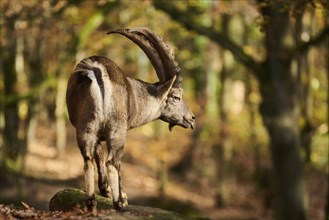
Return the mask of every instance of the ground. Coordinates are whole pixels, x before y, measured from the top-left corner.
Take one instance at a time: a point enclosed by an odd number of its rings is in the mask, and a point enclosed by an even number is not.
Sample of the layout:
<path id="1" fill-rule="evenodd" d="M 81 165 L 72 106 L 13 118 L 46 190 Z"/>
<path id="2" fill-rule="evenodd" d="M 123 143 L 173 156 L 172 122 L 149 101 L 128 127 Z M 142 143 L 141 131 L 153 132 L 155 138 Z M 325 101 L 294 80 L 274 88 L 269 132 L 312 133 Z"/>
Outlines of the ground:
<path id="1" fill-rule="evenodd" d="M 159 174 L 148 165 L 146 160 L 144 165 L 142 159 L 138 162 L 132 158 L 135 154 L 143 157 L 143 149 L 138 149 L 142 152 L 132 152 L 128 149 L 122 165 L 123 184 L 128 195 L 130 204 L 156 207 L 168 210 L 172 210 L 186 217 L 205 217 L 213 219 L 273 219 L 273 209 L 264 207 L 264 198 L 256 192 L 252 181 L 244 181 L 232 180 L 232 190 L 230 202 L 227 206 L 219 208 L 215 207 L 214 195 L 215 191 L 213 185 L 206 180 L 200 180 L 198 185 L 191 184 L 174 175 L 169 175 L 164 190 L 160 190 Z M 63 189 L 72 187 L 84 189 L 83 170 L 83 161 L 74 141 L 70 144 L 73 146 L 67 148 L 62 158 L 57 158 L 55 148 L 46 142 L 38 140 L 29 145 L 23 177 L 19 183 L 19 187 L 14 187 L 9 183 L 0 183 L 0 204 L 12 203 L 16 206 L 0 205 L 0 219 L 6 217 L 6 213 L 12 213 L 14 217 L 20 215 L 24 218 L 35 219 L 39 217 L 51 219 L 56 218 L 68 218 L 71 214 L 78 219 L 82 216 L 92 218 L 95 214 L 77 210 L 69 213 L 59 212 L 47 212 L 49 201 L 55 193 Z M 322 174 L 311 169 L 306 170 L 306 183 L 308 187 L 310 219 L 324 219 L 325 192 L 327 188 L 326 175 Z M 100 211 L 97 215 L 105 215 L 114 211 Z M 137 141 L 132 135 L 130 144 Z M 19 205 L 23 209 L 16 209 Z"/>

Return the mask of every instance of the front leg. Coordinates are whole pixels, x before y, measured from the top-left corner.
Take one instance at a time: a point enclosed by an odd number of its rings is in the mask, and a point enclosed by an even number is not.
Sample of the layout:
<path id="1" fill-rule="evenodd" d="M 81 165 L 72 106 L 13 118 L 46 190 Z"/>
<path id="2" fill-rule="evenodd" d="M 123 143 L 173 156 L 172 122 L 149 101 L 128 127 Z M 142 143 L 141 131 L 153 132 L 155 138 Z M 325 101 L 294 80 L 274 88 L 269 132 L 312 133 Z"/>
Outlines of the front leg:
<path id="1" fill-rule="evenodd" d="M 121 129 L 114 132 L 112 132 L 109 136 L 109 140 L 108 138 L 107 143 L 109 154 L 106 164 L 108 171 L 108 177 L 109 187 L 111 188 L 112 192 L 114 206 L 117 210 L 128 205 L 127 196 L 123 191 L 121 183 L 120 169 L 121 163 L 121 158 L 123 154 L 124 145 L 126 136 L 126 129 Z"/>

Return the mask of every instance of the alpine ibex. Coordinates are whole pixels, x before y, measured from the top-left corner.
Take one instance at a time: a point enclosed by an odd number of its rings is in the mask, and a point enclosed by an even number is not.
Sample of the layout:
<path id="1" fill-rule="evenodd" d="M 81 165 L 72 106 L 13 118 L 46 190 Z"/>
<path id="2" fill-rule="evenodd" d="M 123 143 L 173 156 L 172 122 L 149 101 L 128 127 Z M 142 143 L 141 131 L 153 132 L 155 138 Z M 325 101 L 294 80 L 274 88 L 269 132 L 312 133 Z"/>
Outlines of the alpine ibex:
<path id="1" fill-rule="evenodd" d="M 107 34 L 117 33 L 126 37 L 138 45 L 145 53 L 151 62 L 160 81 L 153 84 L 126 77 L 117 65 L 105 57 L 99 56 L 93 56 L 84 59 L 78 63 L 69 79 L 66 96 L 69 118 L 76 130 L 77 142 L 84 160 L 85 184 L 88 197 L 86 204 L 89 209 L 93 208 L 96 203 L 94 199 L 94 168 L 93 161 L 95 160 L 98 171 L 98 185 L 101 195 L 113 198 L 114 206 L 118 209 L 127 205 L 127 196 L 122 189 L 120 175 L 120 167 L 127 130 L 147 123 L 159 119 L 169 123 L 169 129 L 176 125 L 193 129 L 195 117 L 183 100 L 183 90 L 179 74 L 180 70 L 172 52 L 162 39 L 147 28 L 120 29 L 108 32 Z M 105 162 L 100 141 L 105 141 L 109 154 Z"/>

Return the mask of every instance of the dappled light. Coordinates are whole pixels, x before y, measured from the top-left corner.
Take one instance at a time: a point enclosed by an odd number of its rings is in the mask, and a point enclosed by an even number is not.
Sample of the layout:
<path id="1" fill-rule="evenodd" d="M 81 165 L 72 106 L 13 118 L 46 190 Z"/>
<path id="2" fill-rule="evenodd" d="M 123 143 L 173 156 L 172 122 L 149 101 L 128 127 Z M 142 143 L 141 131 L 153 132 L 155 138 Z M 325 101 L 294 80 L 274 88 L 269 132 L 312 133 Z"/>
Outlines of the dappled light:
<path id="1" fill-rule="evenodd" d="M 147 219 L 160 214 L 149 214 L 149 206 L 175 212 L 167 214 L 184 219 L 202 218 L 217 219 L 327 219 L 329 215 L 329 193 L 328 82 L 328 37 L 329 31 L 328 4 L 325 0 L 307 1 L 283 1 L 267 0 L 231 1 L 205 0 L 201 1 L 172 1 L 150 0 L 133 1 L 47 0 L 1 0 L 0 5 L 1 45 L 0 82 L 0 218 L 50 219 L 63 218 L 104 218 L 111 216 L 132 219 L 142 216 Z M 92 56 L 105 56 L 116 64 L 126 76 L 150 83 L 175 79 L 171 73 L 162 73 L 156 65 L 158 56 L 153 59 L 131 41 L 118 34 L 105 35 L 110 31 L 136 27 L 147 27 L 162 38 L 175 55 L 182 77 L 183 99 L 193 114 L 189 127 L 194 129 L 187 129 L 159 120 L 128 131 L 121 165 L 122 183 L 132 209 L 121 213 L 113 209 L 90 212 L 78 206 L 70 212 L 48 210 L 50 200 L 56 193 L 69 188 L 85 190 L 84 173 L 84 161 L 77 143 L 76 131 L 70 122 L 66 102 L 66 91 L 70 74 L 82 59 Z M 108 153 L 107 144 L 102 141 L 102 149 Z M 177 64 L 172 60 L 170 68 L 175 69 Z M 95 176 L 96 194 L 100 194 Z M 169 52 L 164 59 L 174 59 Z M 146 47 L 155 47 L 154 43 L 147 43 Z"/>

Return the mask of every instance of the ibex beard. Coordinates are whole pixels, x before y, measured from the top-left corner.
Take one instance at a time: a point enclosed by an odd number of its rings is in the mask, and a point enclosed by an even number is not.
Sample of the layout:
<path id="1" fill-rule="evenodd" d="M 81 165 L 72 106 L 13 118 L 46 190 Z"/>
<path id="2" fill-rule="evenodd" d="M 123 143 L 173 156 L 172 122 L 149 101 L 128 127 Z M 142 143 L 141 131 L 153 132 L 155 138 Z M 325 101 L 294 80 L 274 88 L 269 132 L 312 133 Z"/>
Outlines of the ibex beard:
<path id="1" fill-rule="evenodd" d="M 172 52 L 162 39 L 147 28 L 136 28 L 132 29 L 122 29 L 109 32 L 108 34 L 117 33 L 123 35 L 137 44 L 147 55 L 156 71 L 159 81 L 153 84 L 126 77 L 117 65 L 105 57 L 101 56 L 94 56 L 84 59 L 78 63 L 69 79 L 66 97 L 70 122 L 76 129 L 77 142 L 84 160 L 85 182 L 86 192 L 88 196 L 86 203 L 87 209 L 93 209 L 96 205 L 94 194 L 95 189 L 94 182 L 94 160 L 96 164 L 98 173 L 98 185 L 101 195 L 112 198 L 115 209 L 119 209 L 128 205 L 127 196 L 122 187 L 120 172 L 121 159 L 126 138 L 126 133 L 129 129 L 143 125 L 158 119 L 168 122 L 170 131 L 175 125 L 193 129 L 195 121 L 195 117 L 186 104 L 183 99 L 182 79 L 179 75 L 180 70 Z M 108 155 L 105 161 L 101 142 L 106 142 Z"/>

